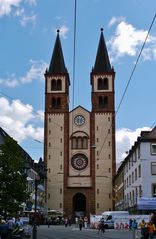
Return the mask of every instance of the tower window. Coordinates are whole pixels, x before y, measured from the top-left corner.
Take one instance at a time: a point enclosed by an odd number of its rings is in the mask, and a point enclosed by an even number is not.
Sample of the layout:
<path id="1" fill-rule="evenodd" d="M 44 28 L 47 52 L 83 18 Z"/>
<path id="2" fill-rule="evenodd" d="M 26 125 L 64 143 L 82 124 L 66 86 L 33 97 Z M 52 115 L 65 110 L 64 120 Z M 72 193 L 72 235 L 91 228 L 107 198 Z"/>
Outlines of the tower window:
<path id="1" fill-rule="evenodd" d="M 56 81 L 57 80 L 53 79 L 51 81 L 51 90 L 56 90 Z"/>
<path id="2" fill-rule="evenodd" d="M 52 108 L 56 108 L 54 109 L 60 108 L 61 104 L 61 98 L 54 98 L 53 96 L 52 101 Z"/>
<path id="3" fill-rule="evenodd" d="M 98 79 L 98 87 L 97 85 L 98 90 L 108 90 L 108 78 L 103 78 L 105 79 L 99 78 Z"/>
<path id="4" fill-rule="evenodd" d="M 107 90 L 108 88 L 108 78 L 104 78 L 103 81 L 103 89 Z"/>
<path id="5" fill-rule="evenodd" d="M 100 96 L 99 99 L 99 107 L 102 108 L 107 108 L 108 106 L 108 97 L 106 96 Z"/>
<path id="6" fill-rule="evenodd" d="M 98 78 L 98 90 L 101 90 L 102 88 L 102 81 L 103 79 L 102 78 Z"/>
<path id="7" fill-rule="evenodd" d="M 62 90 L 62 83 L 61 79 L 55 80 L 57 79 L 52 79 L 51 82 L 51 90 L 53 91 L 57 91 Z"/>

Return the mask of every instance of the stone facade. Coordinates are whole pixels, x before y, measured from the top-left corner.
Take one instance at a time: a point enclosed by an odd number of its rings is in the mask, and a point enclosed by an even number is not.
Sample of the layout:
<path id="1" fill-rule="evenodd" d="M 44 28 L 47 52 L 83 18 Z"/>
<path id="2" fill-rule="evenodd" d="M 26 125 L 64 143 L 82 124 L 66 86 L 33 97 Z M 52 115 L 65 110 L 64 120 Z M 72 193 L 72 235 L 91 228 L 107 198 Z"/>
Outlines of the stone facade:
<path id="1" fill-rule="evenodd" d="M 99 214 L 104 211 L 113 210 L 113 195 L 112 180 L 115 173 L 115 131 L 114 108 L 114 83 L 115 73 L 110 67 L 106 52 L 103 56 L 107 58 L 102 60 L 106 61 L 108 66 L 103 68 L 103 72 L 99 74 L 97 63 L 95 69 L 91 74 L 92 98 L 91 96 L 92 108 L 91 113 L 80 105 L 70 112 L 68 103 L 69 99 L 69 77 L 64 67 L 64 61 L 61 57 L 59 67 L 60 73 L 52 72 L 57 69 L 53 67 L 55 58 L 53 56 L 51 63 L 50 71 L 45 73 L 45 79 L 46 83 L 45 92 L 45 133 L 44 156 L 46 164 L 48 170 L 47 174 L 46 191 L 46 201 L 48 209 L 56 209 L 64 212 L 65 215 L 72 217 L 83 215 Z M 56 45 L 61 43 L 57 35 L 54 51 L 61 48 Z M 52 87 L 59 82 L 60 84 L 58 89 Z M 100 40 L 104 44 L 103 34 Z M 106 81 L 106 87 L 101 84 Z M 55 51 L 53 55 L 58 56 Z M 98 47 L 101 47 L 100 42 Z"/>

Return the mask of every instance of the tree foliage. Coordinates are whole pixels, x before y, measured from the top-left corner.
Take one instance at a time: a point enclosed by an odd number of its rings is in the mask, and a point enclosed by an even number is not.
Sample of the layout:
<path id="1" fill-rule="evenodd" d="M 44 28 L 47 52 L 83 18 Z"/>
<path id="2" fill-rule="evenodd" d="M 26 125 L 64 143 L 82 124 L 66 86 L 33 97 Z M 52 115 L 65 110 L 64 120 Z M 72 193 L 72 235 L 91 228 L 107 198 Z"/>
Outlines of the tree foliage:
<path id="1" fill-rule="evenodd" d="M 6 137 L 5 140 L 4 144 L 0 145 L 0 208 L 2 212 L 2 210 L 6 213 L 17 213 L 20 209 L 23 202 L 24 202 L 28 199 L 29 195 L 27 191 L 27 183 L 26 176 L 24 173 L 24 155 L 22 150 L 15 140 L 9 137 Z"/>

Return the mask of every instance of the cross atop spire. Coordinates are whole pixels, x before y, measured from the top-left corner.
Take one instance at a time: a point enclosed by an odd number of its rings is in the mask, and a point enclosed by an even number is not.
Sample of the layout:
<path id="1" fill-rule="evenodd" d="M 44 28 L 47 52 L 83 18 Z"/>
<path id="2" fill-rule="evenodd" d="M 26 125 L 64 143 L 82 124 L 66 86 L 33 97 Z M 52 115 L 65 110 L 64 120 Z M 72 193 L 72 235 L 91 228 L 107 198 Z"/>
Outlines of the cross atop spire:
<path id="1" fill-rule="evenodd" d="M 108 54 L 104 38 L 103 33 L 103 28 L 101 28 L 101 32 L 98 48 L 96 57 L 95 64 L 93 68 L 93 72 L 95 73 L 112 72 L 112 69 L 110 63 Z"/>
<path id="2" fill-rule="evenodd" d="M 67 73 L 67 70 L 65 66 L 63 54 L 62 49 L 61 43 L 59 35 L 60 30 L 58 28 L 57 33 L 57 35 L 55 44 L 51 60 L 49 68 L 49 73 L 57 73 L 55 74 L 60 73 Z"/>

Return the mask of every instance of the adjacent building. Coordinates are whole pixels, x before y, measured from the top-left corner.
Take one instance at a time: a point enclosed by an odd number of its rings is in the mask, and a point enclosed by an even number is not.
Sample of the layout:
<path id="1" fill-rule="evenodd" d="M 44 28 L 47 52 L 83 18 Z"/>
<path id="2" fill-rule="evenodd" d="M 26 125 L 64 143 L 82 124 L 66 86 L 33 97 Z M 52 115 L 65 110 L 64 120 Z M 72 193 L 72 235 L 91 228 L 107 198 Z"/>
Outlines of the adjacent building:
<path id="1" fill-rule="evenodd" d="M 114 188 L 116 188 L 115 209 L 119 209 L 120 205 L 124 210 L 128 210 L 133 213 L 152 212 L 156 210 L 156 126 L 150 131 L 142 131 L 140 136 L 132 147 L 127 156 L 120 166 L 114 179 Z"/>
<path id="2" fill-rule="evenodd" d="M 107 210 L 113 210 L 113 195 L 112 180 L 115 174 L 116 167 L 115 156 L 115 139 L 114 94 L 114 85 L 115 73 L 113 68 L 111 67 L 107 50 L 103 33 L 103 28 L 101 32 L 95 63 L 90 75 L 91 93 L 91 103 L 92 107 L 91 112 L 80 105 L 70 111 L 69 108 L 69 93 L 70 79 L 68 71 L 65 65 L 63 53 L 60 38 L 58 30 L 50 65 L 45 74 L 45 128 L 44 151 L 44 158 L 47 170 L 46 193 L 46 198 L 47 208 L 63 211 L 67 215 L 73 217 L 81 215 L 99 214 Z M 85 94 L 82 89 L 81 94 Z"/>

